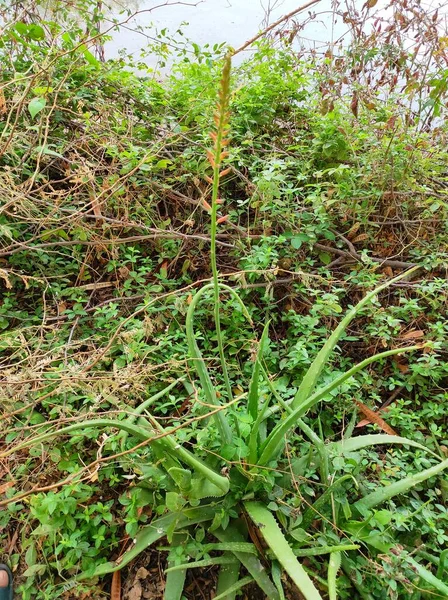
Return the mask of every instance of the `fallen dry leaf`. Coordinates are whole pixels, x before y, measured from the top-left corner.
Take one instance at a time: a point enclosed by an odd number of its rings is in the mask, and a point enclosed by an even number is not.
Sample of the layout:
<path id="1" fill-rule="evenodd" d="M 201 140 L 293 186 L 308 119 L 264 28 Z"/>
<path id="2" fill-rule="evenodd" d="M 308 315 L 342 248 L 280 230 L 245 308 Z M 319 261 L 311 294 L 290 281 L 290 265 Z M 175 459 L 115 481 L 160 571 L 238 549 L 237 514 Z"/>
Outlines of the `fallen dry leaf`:
<path id="1" fill-rule="evenodd" d="M 408 373 L 410 371 L 409 366 L 407 362 L 402 362 L 399 357 L 395 356 L 394 355 L 393 360 L 393 361 L 397 367 L 400 372 L 404 374 Z"/>
<path id="2" fill-rule="evenodd" d="M 5 493 L 7 490 L 15 485 L 15 481 L 10 481 L 0 485 L 0 495 Z"/>
<path id="3" fill-rule="evenodd" d="M 362 233 L 353 238 L 352 243 L 354 244 L 363 241 L 367 240 L 369 236 L 365 233 Z"/>
<path id="4" fill-rule="evenodd" d="M 98 200 L 98 199 L 95 195 L 91 195 L 91 204 L 93 211 L 94 215 L 100 219 L 99 224 L 103 221 L 101 221 L 102 215 L 101 208 L 101 204 Z"/>
<path id="5" fill-rule="evenodd" d="M 359 410 L 363 413 L 370 423 L 376 424 L 386 433 L 390 435 L 397 435 L 397 433 L 382 419 L 380 415 L 369 408 L 359 401 L 355 401 L 356 404 Z"/>
<path id="6" fill-rule="evenodd" d="M 360 222 L 356 222 L 350 229 L 346 234 L 346 237 L 350 240 L 356 235 L 360 228 L 361 224 Z"/>
<path id="7" fill-rule="evenodd" d="M 6 270 L 2 269 L 0 269 L 0 278 L 2 278 L 5 282 L 6 287 L 7 289 L 11 289 L 12 287 L 12 285 L 8 276 L 8 272 Z"/>
<path id="8" fill-rule="evenodd" d="M 367 425 L 371 424 L 371 421 L 368 419 L 363 419 L 356 424 L 356 428 L 361 428 L 366 426 Z M 376 414 L 378 414 L 378 415 L 389 411 L 389 407 L 385 407 L 384 409 L 379 409 Z"/>
<path id="9" fill-rule="evenodd" d="M 141 584 L 139 580 L 135 580 L 133 586 L 129 591 L 126 597 L 126 600 L 141 600 L 143 592 L 142 584 Z"/>
<path id="10" fill-rule="evenodd" d="M 423 337 L 425 335 L 423 331 L 421 330 L 412 330 L 408 332 L 402 335 L 401 335 L 399 339 L 404 340 L 415 339 Z"/>

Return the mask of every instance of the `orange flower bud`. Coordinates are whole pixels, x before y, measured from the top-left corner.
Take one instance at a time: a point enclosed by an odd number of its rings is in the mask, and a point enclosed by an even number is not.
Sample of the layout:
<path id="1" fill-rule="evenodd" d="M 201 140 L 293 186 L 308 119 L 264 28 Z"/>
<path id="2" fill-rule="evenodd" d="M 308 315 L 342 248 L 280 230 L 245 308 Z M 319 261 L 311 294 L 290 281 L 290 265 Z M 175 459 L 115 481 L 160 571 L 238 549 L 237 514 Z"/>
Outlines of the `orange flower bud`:
<path id="1" fill-rule="evenodd" d="M 213 168 L 215 167 L 215 159 L 213 153 L 209 150 L 207 150 L 207 157 L 209 161 Z"/>

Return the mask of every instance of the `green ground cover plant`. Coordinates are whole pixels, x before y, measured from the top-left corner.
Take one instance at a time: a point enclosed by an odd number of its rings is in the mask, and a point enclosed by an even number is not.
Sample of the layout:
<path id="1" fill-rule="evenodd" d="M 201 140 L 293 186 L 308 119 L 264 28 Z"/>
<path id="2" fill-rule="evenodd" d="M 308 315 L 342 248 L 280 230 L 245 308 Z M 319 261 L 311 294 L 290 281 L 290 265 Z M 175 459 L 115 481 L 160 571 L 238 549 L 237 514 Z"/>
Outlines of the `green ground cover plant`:
<path id="1" fill-rule="evenodd" d="M 0 306 L 3 399 L 0 518 L 2 547 L 20 582 L 18 594 L 25 599 L 107 597 L 112 572 L 132 573 L 134 562 L 154 547 L 166 558 L 162 595 L 168 600 L 192 597 L 186 584 L 193 570 L 213 572 L 215 598 L 230 600 L 250 590 L 256 597 L 326 599 L 347 598 L 422 600 L 447 597 L 447 402 L 446 162 L 444 111 L 443 35 L 433 38 L 420 66 L 420 55 L 399 55 L 399 69 L 388 54 L 386 41 L 358 35 L 339 57 L 300 56 L 288 40 L 258 39 L 251 60 L 230 67 L 237 49 L 178 46 L 179 60 L 162 83 L 131 60 L 103 61 L 96 32 L 104 17 L 87 4 L 87 29 L 71 11 L 46 19 L 34 4 L 3 8 L 1 95 L 1 152 L 0 273 L 4 290 Z M 409 88 L 398 105 L 394 82 L 378 97 L 378 55 L 385 73 L 398 72 Z M 418 68 L 433 64 L 425 89 L 410 78 L 407 60 Z M 350 88 L 345 73 L 361 55 L 363 70 Z"/>

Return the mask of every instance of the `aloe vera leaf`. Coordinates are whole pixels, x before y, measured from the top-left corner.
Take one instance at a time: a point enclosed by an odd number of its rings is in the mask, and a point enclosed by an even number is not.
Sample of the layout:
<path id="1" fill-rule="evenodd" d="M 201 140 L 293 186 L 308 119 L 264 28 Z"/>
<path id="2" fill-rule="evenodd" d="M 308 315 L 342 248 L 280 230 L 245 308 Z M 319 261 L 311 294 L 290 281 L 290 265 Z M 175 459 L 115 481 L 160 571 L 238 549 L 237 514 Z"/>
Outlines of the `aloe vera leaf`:
<path id="1" fill-rule="evenodd" d="M 351 479 L 353 479 L 353 475 L 344 475 L 339 478 L 330 485 L 313 504 L 307 508 L 303 516 L 301 526 L 306 532 L 314 518 L 319 515 L 320 511 L 330 499 L 332 494 L 335 490 L 341 486 L 344 481 Z"/>
<path id="2" fill-rule="evenodd" d="M 281 574 L 282 572 L 279 564 L 278 561 L 273 561 L 272 564 L 272 577 L 274 584 L 275 584 L 279 594 L 280 600 L 286 600 L 285 597 L 282 583 L 281 578 Z"/>
<path id="3" fill-rule="evenodd" d="M 387 485 L 369 494 L 355 503 L 353 507 L 361 514 L 375 507 L 383 502 L 406 492 L 413 487 L 430 478 L 436 476 L 448 467 L 448 458 L 438 464 L 432 467 L 393 483 Z"/>
<path id="4" fill-rule="evenodd" d="M 319 389 L 308 397 L 301 405 L 306 411 L 301 412 L 300 416 L 319 401 L 325 397 L 330 392 L 338 387 L 351 377 L 372 363 L 385 358 L 403 353 L 421 349 L 423 345 L 414 345 L 401 348 L 397 348 L 389 350 L 376 354 L 365 359 L 352 367 L 348 371 L 337 377 L 332 381 Z"/>
<path id="5" fill-rule="evenodd" d="M 205 544 L 204 548 L 204 552 L 219 551 L 229 551 L 234 553 L 239 552 L 249 553 L 251 554 L 258 555 L 258 552 L 254 544 L 249 542 L 243 542 L 240 541 L 236 542 L 224 542 Z"/>
<path id="6" fill-rule="evenodd" d="M 230 487 L 229 479 L 221 475 L 205 464 L 202 460 L 198 458 L 191 452 L 181 446 L 174 436 L 166 434 L 166 430 L 153 418 L 149 416 L 149 420 L 156 430 L 165 435 L 158 440 L 168 452 L 172 453 L 173 457 L 184 462 L 206 478 L 218 491 L 211 490 L 210 496 L 215 496 L 222 495 L 228 492 Z"/>
<path id="7" fill-rule="evenodd" d="M 411 552 L 415 552 L 415 554 L 419 557 L 420 557 L 438 567 L 440 564 L 440 558 L 437 557 L 432 555 L 426 551 L 421 549 L 416 550 L 411 547 L 406 548 Z M 437 575 L 438 578 L 441 575 Z"/>
<path id="8" fill-rule="evenodd" d="M 229 592 L 238 581 L 240 572 L 241 564 L 231 553 L 225 553 L 221 558 L 222 560 L 226 559 L 231 562 L 221 563 L 222 565 L 219 572 L 217 585 L 216 594 L 222 596 L 224 600 L 235 600 L 237 591 L 235 590 Z"/>
<path id="9" fill-rule="evenodd" d="M 209 481 L 205 477 L 201 476 L 202 477 L 194 477 L 192 480 L 192 484 L 186 495 L 190 500 L 200 500 L 208 498 L 217 497 L 223 496 L 226 493 L 222 489 Z"/>
<path id="10" fill-rule="evenodd" d="M 320 576 L 312 569 L 304 565 L 303 567 L 306 573 L 310 575 L 316 582 L 318 582 L 323 589 L 326 590 L 328 589 L 328 584 L 327 580 Z"/>
<path id="11" fill-rule="evenodd" d="M 294 550 L 294 555 L 300 557 L 313 556 L 317 556 L 334 553 L 335 552 L 341 552 L 359 549 L 360 546 L 355 544 L 340 544 L 342 545 L 316 547 Z"/>
<path id="12" fill-rule="evenodd" d="M 166 580 L 164 594 L 164 600 L 181 600 L 182 594 L 184 588 L 187 571 L 184 565 L 184 568 L 171 571 L 168 568 L 165 572 L 166 574 Z M 174 533 L 170 550 L 179 546 L 184 545 L 188 538 L 187 534 L 184 532 L 179 533 Z M 174 566 L 174 562 L 169 560 L 168 566 Z"/>
<path id="13" fill-rule="evenodd" d="M 274 412 L 268 406 L 269 402 L 269 398 L 259 409 L 258 414 L 255 421 L 252 425 L 248 443 L 249 453 L 249 465 L 256 465 L 258 458 L 259 443 L 263 440 L 263 444 L 266 438 L 266 419 Z M 278 406 L 273 407 L 278 409 L 280 404 L 283 408 L 287 409 L 287 405 L 275 389 L 268 374 L 265 369 L 260 360 L 260 372 L 263 376 L 271 392 L 278 402 Z"/>
<path id="14" fill-rule="evenodd" d="M 170 392 L 176 385 L 184 380 L 186 376 L 181 376 L 162 390 L 152 396 L 143 402 L 133 410 L 128 420 L 134 421 L 136 417 L 142 414 L 147 408 L 153 404 L 158 400 Z"/>
<path id="15" fill-rule="evenodd" d="M 221 475 L 209 467 L 200 459 L 195 456 L 177 443 L 174 439 L 168 436 L 164 439 L 174 442 L 170 449 L 174 455 L 204 476 L 214 487 L 208 489 L 210 496 L 217 496 L 226 494 L 230 488 L 230 484 L 229 479 Z"/>
<path id="16" fill-rule="evenodd" d="M 414 569 L 426 583 L 430 584 L 432 587 L 442 594 L 441 598 L 448 598 L 448 585 L 447 585 L 435 576 L 414 559 L 410 556 L 406 556 L 406 561 L 412 565 Z"/>
<path id="17" fill-rule="evenodd" d="M 324 485 L 327 485 L 329 478 L 329 461 L 328 452 L 325 444 L 323 440 L 314 432 L 312 428 L 307 425 L 300 417 L 297 421 L 297 425 L 302 431 L 309 439 L 312 443 L 316 449 L 319 455 L 320 459 L 320 472 L 321 480 Z"/>
<path id="18" fill-rule="evenodd" d="M 347 440 L 351 438 L 352 436 L 357 423 L 358 418 L 357 420 L 358 412 L 356 405 L 353 411 L 352 415 L 348 424 L 343 432 L 342 437 L 343 440 Z"/>
<path id="19" fill-rule="evenodd" d="M 266 404 L 261 409 L 259 414 L 254 423 L 252 424 L 249 437 L 248 446 L 249 451 L 248 460 L 249 465 L 257 465 L 258 456 L 259 440 L 261 432 L 260 429 L 264 421 L 266 412 Z"/>
<path id="20" fill-rule="evenodd" d="M 441 552 L 439 560 L 439 563 L 437 571 L 437 578 L 439 578 L 443 577 L 444 572 L 445 568 L 445 563 L 448 556 L 448 549 L 446 549 Z"/>
<path id="21" fill-rule="evenodd" d="M 359 595 L 362 600 L 375 600 L 371 594 L 365 589 L 363 585 L 358 582 L 358 575 L 360 579 L 362 579 L 357 570 L 351 566 L 348 560 L 342 556 L 341 559 L 342 568 L 343 570 L 349 578 Z"/>
<path id="22" fill-rule="evenodd" d="M 324 443 L 318 435 L 302 420 L 298 418 L 297 425 L 310 440 L 317 449 L 323 464 L 327 462 L 327 458 Z M 294 411 L 290 404 L 286 403 L 277 392 L 271 382 L 264 368 L 262 371 L 271 390 L 279 405 L 290 414 Z M 326 481 L 328 477 L 324 476 L 322 480 Z"/>
<path id="23" fill-rule="evenodd" d="M 203 475 L 212 483 L 220 489 L 222 493 L 227 493 L 229 489 L 229 480 L 214 471 L 191 453 L 180 446 L 173 436 L 167 435 L 160 437 L 154 436 L 152 442 L 151 438 L 154 434 L 154 432 L 128 422 L 108 419 L 93 419 L 65 427 L 58 430 L 39 435 L 29 440 L 27 440 L 15 446 L 10 450 L 6 451 L 0 455 L 2 457 L 22 449 L 47 440 L 55 436 L 76 432 L 83 434 L 89 429 L 93 427 L 108 427 L 115 428 L 125 431 L 142 440 L 147 440 L 156 445 L 160 446 L 173 453 L 175 457 L 183 461 Z M 152 424 L 156 429 L 162 433 L 166 433 L 164 429 L 153 419 Z"/>
<path id="24" fill-rule="evenodd" d="M 430 454 L 439 459 L 441 458 L 425 446 L 407 438 L 399 436 L 395 436 L 387 434 L 369 434 L 367 435 L 359 436 L 337 442 L 332 442 L 328 447 L 338 454 L 344 455 L 343 454 L 356 451 L 363 448 L 384 444 L 398 444 L 407 445 L 418 448 Z"/>
<path id="25" fill-rule="evenodd" d="M 240 580 L 235 583 L 229 588 L 224 592 L 214 597 L 214 600 L 224 600 L 228 595 L 238 591 L 238 590 L 251 583 L 254 581 L 254 578 L 250 576 L 246 576 Z"/>
<path id="26" fill-rule="evenodd" d="M 280 563 L 296 585 L 306 600 L 322 600 L 322 597 L 310 578 L 298 561 L 271 512 L 265 506 L 260 503 L 254 502 L 245 502 L 244 505 L 247 512 L 254 523 L 258 527 L 261 534 Z"/>
<path id="27" fill-rule="evenodd" d="M 191 471 L 175 466 L 171 466 L 166 470 L 170 476 L 176 484 L 182 493 L 187 493 L 191 488 L 192 475 Z"/>
<path id="28" fill-rule="evenodd" d="M 356 365 L 327 385 L 321 388 L 298 406 L 287 418 L 282 421 L 274 428 L 261 448 L 262 452 L 258 464 L 263 465 L 274 459 L 283 443 L 285 435 L 288 431 L 296 426 L 297 420 L 301 417 L 313 406 L 328 394 L 332 390 L 336 388 L 349 378 L 370 364 L 383 358 L 409 351 L 421 348 L 421 346 L 410 346 L 410 347 L 391 350 L 383 352 L 368 358 Z"/>
<path id="29" fill-rule="evenodd" d="M 12 448 L 4 452 L 0 453 L 0 457 L 5 457 L 20 450 L 45 441 L 59 435 L 64 435 L 69 433 L 76 432 L 80 435 L 85 434 L 90 428 L 105 427 L 115 428 L 126 431 L 141 440 L 150 440 L 155 432 L 132 424 L 126 421 L 121 421 L 109 419 L 93 419 L 91 420 L 86 420 L 49 432 L 28 439 L 16 445 Z M 156 438 L 153 443 L 158 441 Z"/>
<path id="30" fill-rule="evenodd" d="M 270 600 L 280 600 L 277 589 L 272 582 L 259 558 L 249 553 L 233 552 L 236 557 L 242 564 L 254 579 L 257 584 Z M 225 530 L 219 528 L 212 533 L 220 542 L 244 542 L 246 541 L 236 524 L 230 523 Z"/>
<path id="31" fill-rule="evenodd" d="M 216 511 L 216 506 L 202 506 L 185 510 L 181 513 L 171 513 L 152 522 L 151 524 L 144 527 L 135 535 L 133 546 L 120 557 L 119 561 L 103 563 L 96 568 L 93 574 L 86 575 L 82 573 L 73 578 L 74 581 L 101 576 L 120 570 L 147 548 L 162 538 L 166 536 L 169 529 L 175 523 L 177 529 L 182 529 L 186 527 L 207 521 L 212 521 Z"/>
<path id="32" fill-rule="evenodd" d="M 181 600 L 182 594 L 184 588 L 187 571 L 184 568 L 183 570 L 179 570 L 167 572 L 166 579 L 164 594 L 164 600 Z"/>
<path id="33" fill-rule="evenodd" d="M 264 350 L 265 340 L 266 340 L 269 328 L 269 322 L 265 324 L 258 346 L 257 352 L 253 366 L 252 375 L 249 387 L 248 404 L 248 412 L 255 423 L 259 412 L 259 385 L 261 365 L 261 360 Z"/>
<path id="34" fill-rule="evenodd" d="M 130 423 L 134 423 L 137 417 L 139 417 L 146 409 L 172 390 L 175 386 L 185 378 L 185 376 L 182 376 L 170 384 L 162 390 L 152 396 L 143 402 L 137 407 L 133 410 L 132 414 L 128 417 L 127 421 Z M 125 443 L 128 436 L 128 432 L 122 432 L 121 437 L 121 443 L 123 449 Z"/>
<path id="35" fill-rule="evenodd" d="M 208 403 L 216 406 L 220 405 L 216 395 L 216 392 L 195 337 L 194 328 L 194 312 L 199 301 L 206 291 L 214 288 L 214 284 L 207 284 L 196 293 L 188 309 L 186 319 L 186 332 L 189 354 L 192 359 L 202 387 L 206 396 Z M 214 416 L 224 444 L 230 444 L 232 439 L 232 432 L 229 421 L 221 410 Z M 244 313 L 248 314 L 247 310 L 236 292 L 230 287 L 220 283 L 221 288 L 229 292 L 242 305 Z"/>
<path id="36" fill-rule="evenodd" d="M 357 315 L 365 305 L 369 303 L 376 295 L 394 283 L 399 281 L 416 271 L 419 267 L 414 267 L 379 286 L 369 293 L 356 305 L 350 309 L 330 336 L 320 351 L 307 371 L 292 402 L 292 407 L 296 408 L 308 399 L 312 392 L 325 364 L 334 348 L 349 324 Z"/>
<path id="37" fill-rule="evenodd" d="M 222 494 L 228 493 L 229 487 L 229 480 L 216 472 L 209 467 L 202 461 L 185 449 L 177 442 L 173 436 L 167 435 L 160 437 L 154 436 L 151 442 L 151 437 L 155 433 L 126 421 L 122 421 L 107 419 L 93 419 L 74 424 L 55 431 L 42 434 L 15 446 L 10 450 L 3 453 L 0 456 L 7 456 L 13 452 L 47 440 L 57 435 L 61 435 L 81 430 L 80 434 L 84 434 L 87 429 L 94 427 L 110 427 L 120 429 L 132 434 L 139 439 L 147 440 L 156 445 L 165 448 L 168 452 L 172 452 L 175 458 L 182 460 L 201 474 L 218 488 L 220 489 Z M 161 434 L 166 434 L 165 430 L 158 424 L 156 420 L 151 419 L 151 423 Z"/>
<path id="38" fill-rule="evenodd" d="M 231 555 L 229 556 L 223 556 L 215 557 L 198 561 L 190 562 L 172 566 L 166 569 L 165 573 L 187 569 L 198 568 L 205 568 L 216 565 L 231 565 L 240 564 L 238 560 Z"/>
<path id="39" fill-rule="evenodd" d="M 336 586 L 338 572 L 341 566 L 341 552 L 333 552 L 330 557 L 327 575 L 329 600 L 337 600 L 337 584 Z"/>

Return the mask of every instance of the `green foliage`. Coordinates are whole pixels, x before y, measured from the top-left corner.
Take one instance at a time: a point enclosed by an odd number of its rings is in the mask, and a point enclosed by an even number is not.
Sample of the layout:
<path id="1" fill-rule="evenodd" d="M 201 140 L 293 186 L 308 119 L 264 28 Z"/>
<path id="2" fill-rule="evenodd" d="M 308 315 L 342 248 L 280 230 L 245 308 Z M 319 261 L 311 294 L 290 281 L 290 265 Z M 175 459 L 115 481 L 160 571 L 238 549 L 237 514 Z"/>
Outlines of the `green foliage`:
<path id="1" fill-rule="evenodd" d="M 156 543 L 168 544 L 166 600 L 181 598 L 189 569 L 219 567 L 217 597 L 234 600 L 241 588 L 253 582 L 272 600 L 288 597 L 291 580 L 306 598 L 384 598 L 422 600 L 446 595 L 447 487 L 442 474 L 447 465 L 446 255 L 447 216 L 444 129 L 424 131 L 397 117 L 393 96 L 376 109 L 361 106 L 356 116 L 344 97 L 330 110 L 323 110 L 324 83 L 317 58 L 299 59 L 287 43 L 259 42 L 252 57 L 222 78 L 220 102 L 215 106 L 225 48 L 178 45 L 180 59 L 163 82 L 134 73 L 145 66 L 124 59 L 102 62 L 86 32 L 96 35 L 102 16 L 87 0 L 76 4 L 87 16 L 84 24 L 62 3 L 48 22 L 32 15 L 14 20 L 2 31 L 1 155 L 0 278 L 4 291 L 0 304 L 0 348 L 4 370 L 4 460 L 11 455 L 0 527 L 5 531 L 21 530 L 20 550 L 10 560 L 23 571 L 22 598 L 56 598 L 69 589 L 82 597 L 84 585 L 124 567 Z M 393 398 L 381 415 L 400 435 L 388 436 L 371 423 L 359 436 L 355 399 L 374 408 Z M 429 81 L 435 115 L 443 110 L 443 80 L 438 76 Z M 169 60 L 167 33 L 159 33 L 159 60 Z M 20 496 L 28 478 L 37 489 L 54 483 L 52 490 Z M 205 154 L 216 111 L 212 159 Z M 126 534 L 134 541 L 118 561 Z M 393 277 L 414 262 L 422 268 Z"/>

